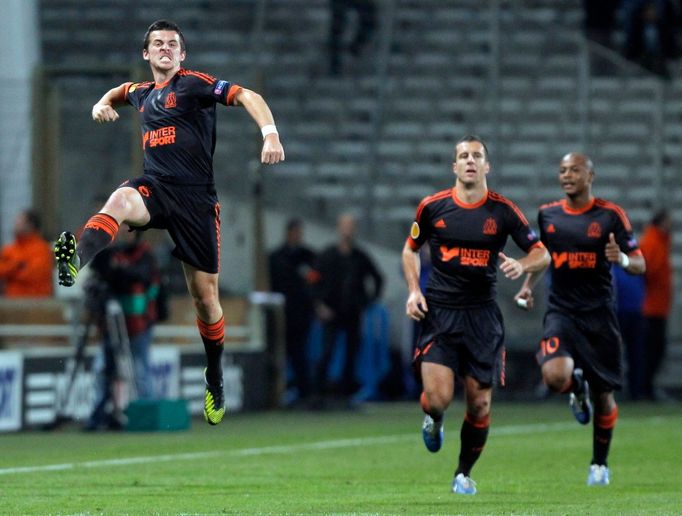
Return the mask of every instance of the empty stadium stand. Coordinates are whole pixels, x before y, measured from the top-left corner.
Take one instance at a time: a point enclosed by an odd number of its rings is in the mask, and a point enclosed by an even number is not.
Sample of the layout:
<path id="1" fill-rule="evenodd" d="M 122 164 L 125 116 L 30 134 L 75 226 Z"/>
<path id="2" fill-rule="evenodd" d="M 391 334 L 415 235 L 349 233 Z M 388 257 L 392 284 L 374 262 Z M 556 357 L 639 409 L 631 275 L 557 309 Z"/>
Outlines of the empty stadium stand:
<path id="1" fill-rule="evenodd" d="M 332 224 L 338 213 L 352 209 L 363 217 L 363 237 L 399 251 L 420 198 L 451 185 L 450 159 L 454 140 L 465 133 L 478 133 L 489 141 L 493 162 L 489 186 L 515 200 L 532 220 L 537 206 L 562 195 L 556 184 L 556 165 L 564 153 L 580 149 L 593 156 L 596 166 L 595 194 L 620 202 L 638 230 L 658 205 L 681 206 L 682 188 L 676 167 L 682 154 L 682 77 L 666 82 L 623 60 L 589 46 L 582 34 L 582 14 L 579 0 L 543 0 L 484 2 L 477 0 L 380 0 L 379 24 L 374 39 L 360 56 L 344 56 L 342 75 L 328 76 L 327 44 L 329 16 L 326 0 L 151 1 L 147 2 L 90 0 L 86 9 L 76 0 L 42 0 L 41 9 L 44 61 L 49 84 L 60 93 L 60 171 L 82 170 L 82 176 L 66 175 L 61 200 L 78 184 L 82 203 L 104 185 L 111 186 L 133 173 L 135 137 L 121 146 L 111 146 L 111 128 L 90 132 L 89 108 L 109 86 L 134 74 L 147 77 L 140 58 L 141 36 L 152 19 L 170 16 L 182 26 L 189 44 L 187 66 L 201 69 L 263 92 L 274 110 L 286 147 L 288 161 L 264 175 L 264 199 L 269 206 L 284 213 L 294 213 Z M 215 176 L 224 198 L 252 196 L 252 173 L 258 153 L 258 132 L 231 116 L 220 116 Z M 682 270 L 682 209 L 675 208 L 675 269 Z M 589 64 L 597 56 L 610 62 L 608 76 Z M 60 212 L 60 224 L 76 224 L 82 217 Z M 682 337 L 682 324 L 677 320 L 671 329 L 678 342 Z M 682 345 L 672 351 L 679 365 Z M 512 337 L 524 340 L 529 332 L 522 330 Z M 134 124 L 131 113 L 120 122 Z"/>

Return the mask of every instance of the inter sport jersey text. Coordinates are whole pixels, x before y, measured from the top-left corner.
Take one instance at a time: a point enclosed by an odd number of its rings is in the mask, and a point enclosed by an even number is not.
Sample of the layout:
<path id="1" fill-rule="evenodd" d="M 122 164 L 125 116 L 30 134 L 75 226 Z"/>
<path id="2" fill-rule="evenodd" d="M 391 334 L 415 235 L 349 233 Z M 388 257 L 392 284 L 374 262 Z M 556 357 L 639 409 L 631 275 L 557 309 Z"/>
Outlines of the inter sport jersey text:
<path id="1" fill-rule="evenodd" d="M 216 139 L 216 103 L 231 106 L 240 87 L 203 73 L 181 69 L 169 80 L 161 85 L 151 82 L 125 83 L 125 100 L 140 112 L 142 131 L 142 145 L 144 152 L 144 173 L 159 176 L 165 180 L 183 184 L 211 184 L 213 180 L 213 169 L 212 162 Z"/>
<path id="2" fill-rule="evenodd" d="M 540 206 L 538 221 L 542 241 L 548 249 L 551 255 L 549 301 L 550 306 L 571 310 L 590 310 L 612 302 L 613 295 L 610 269 L 611 265 L 606 258 L 605 249 L 612 232 L 621 250 L 627 254 L 639 252 L 637 243 L 633 235 L 630 223 L 624 210 L 612 202 L 595 198 L 584 209 L 574 210 L 567 205 L 566 199 Z"/>
<path id="3" fill-rule="evenodd" d="M 407 244 L 415 251 L 428 241 L 430 247 L 433 269 L 427 284 L 425 293 L 428 302 L 443 306 L 459 308 L 481 305 L 494 300 L 498 255 L 505 245 L 509 235 L 524 253 L 541 244 L 522 213 L 512 202 L 491 190 L 479 203 L 466 204 L 457 198 L 455 189 L 448 189 L 426 198 L 420 202 Z"/>

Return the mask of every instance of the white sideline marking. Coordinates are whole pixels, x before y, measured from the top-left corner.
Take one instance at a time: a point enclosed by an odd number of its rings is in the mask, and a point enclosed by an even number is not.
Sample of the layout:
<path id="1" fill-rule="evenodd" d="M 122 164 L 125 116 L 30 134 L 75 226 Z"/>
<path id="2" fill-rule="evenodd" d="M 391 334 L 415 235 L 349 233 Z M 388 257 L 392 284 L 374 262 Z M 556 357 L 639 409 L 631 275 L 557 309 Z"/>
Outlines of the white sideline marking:
<path id="1" fill-rule="evenodd" d="M 415 433 L 383 436 L 341 439 L 299 444 L 247 448 L 222 452 L 203 452 L 168 454 L 68 463 L 19 467 L 0 468 L 0 475 L 71 470 L 82 468 L 86 469 L 113 466 L 124 466 L 138 464 L 202 459 L 223 455 L 229 457 L 239 457 L 272 454 L 287 454 L 299 451 L 312 450 L 323 450 L 356 447 L 372 445 L 381 445 L 412 441 L 417 441 L 419 434 Z M 514 425 L 491 428 L 491 434 L 495 437 L 566 430 L 576 428 L 576 422 L 561 422 L 559 423 Z M 652 423 L 664 419 L 660 417 L 649 418 Z"/>

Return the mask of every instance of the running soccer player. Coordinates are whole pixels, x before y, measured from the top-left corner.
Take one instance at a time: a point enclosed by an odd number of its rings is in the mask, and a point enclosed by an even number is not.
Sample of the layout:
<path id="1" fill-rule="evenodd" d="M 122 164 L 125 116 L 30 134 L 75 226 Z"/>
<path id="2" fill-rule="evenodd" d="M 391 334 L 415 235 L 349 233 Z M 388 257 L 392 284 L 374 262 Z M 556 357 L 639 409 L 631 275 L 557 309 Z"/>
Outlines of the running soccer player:
<path id="1" fill-rule="evenodd" d="M 143 176 L 124 182 L 112 193 L 100 211 L 89 219 L 79 242 L 71 232 L 61 232 L 55 246 L 60 285 L 73 286 L 80 269 L 113 240 L 122 222 L 138 230 L 153 228 L 167 229 L 175 245 L 174 254 L 182 263 L 189 292 L 194 300 L 198 328 L 205 348 L 207 359 L 204 416 L 211 426 L 220 423 L 225 413 L 221 360 L 224 338 L 224 318 L 218 295 L 218 278 L 220 251 L 220 208 L 214 183 L 212 158 L 216 142 L 216 104 L 244 107 L 261 129 L 264 141 L 261 153 L 261 163 L 274 165 L 285 158 L 271 111 L 262 97 L 253 91 L 203 73 L 181 68 L 186 56 L 184 35 L 176 24 L 166 20 L 160 20 L 151 24 L 144 37 L 142 56 L 149 64 L 155 81 L 138 83 L 127 82 L 108 91 L 92 108 L 92 118 L 98 123 L 113 122 L 120 118 L 114 107 L 127 102 L 140 112 L 142 126 L 144 158 Z"/>
<path id="2" fill-rule="evenodd" d="M 538 217 L 541 239 L 551 253 L 552 262 L 547 312 L 544 317 L 544 330 L 537 357 L 544 381 L 551 390 L 569 394 L 570 406 L 577 421 L 586 426 L 590 421 L 594 402 L 593 453 L 587 481 L 587 485 L 608 485 L 610 480 L 607 458 L 618 413 L 613 391 L 622 387 L 622 343 L 614 307 L 610 269 L 612 264 L 618 264 L 631 274 L 642 274 L 645 270 L 645 262 L 634 238 L 626 213 L 616 204 L 593 196 L 591 190 L 594 177 L 593 163 L 589 157 L 578 153 L 568 153 L 560 162 L 558 179 L 566 195 L 564 199 L 541 206 Z M 533 306 L 532 288 L 538 278 L 538 273 L 530 273 L 515 298 L 524 300 L 529 309 Z"/>
<path id="3" fill-rule="evenodd" d="M 493 384 L 504 384 L 504 328 L 502 316 L 495 300 L 496 273 L 498 266 L 508 279 L 518 279 L 525 272 L 540 272 L 548 266 L 550 257 L 519 209 L 505 197 L 488 190 L 486 177 L 490 169 L 487 149 L 483 141 L 475 136 L 466 136 L 455 145 L 453 168 L 455 179 L 454 187 L 424 198 L 417 208 L 416 217 L 402 252 L 402 263 L 409 294 L 406 305 L 406 314 L 419 323 L 419 334 L 413 366 L 423 386 L 420 403 L 426 415 L 422 426 L 422 436 L 427 449 L 435 453 L 441 448 L 444 436 L 444 414 L 454 396 L 455 376 L 463 379 L 466 410 L 460 433 L 461 444 L 458 465 L 454 473 L 452 493 L 474 495 L 477 489 L 469 473 L 482 452 L 488 436 Z M 420 261 L 418 251 L 426 242 L 430 247 L 433 269 L 423 294 L 419 284 Z M 509 235 L 527 255 L 517 260 L 506 256 L 502 251 Z"/>

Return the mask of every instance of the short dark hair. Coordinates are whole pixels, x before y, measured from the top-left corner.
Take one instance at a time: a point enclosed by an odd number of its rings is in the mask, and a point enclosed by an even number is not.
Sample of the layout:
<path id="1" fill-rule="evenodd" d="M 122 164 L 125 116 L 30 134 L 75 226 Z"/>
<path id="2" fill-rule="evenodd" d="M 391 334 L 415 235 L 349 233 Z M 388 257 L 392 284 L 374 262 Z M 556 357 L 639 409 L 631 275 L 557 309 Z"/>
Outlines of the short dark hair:
<path id="1" fill-rule="evenodd" d="M 289 219 L 286 225 L 286 229 L 287 233 L 293 230 L 298 229 L 304 224 L 300 218 L 292 218 L 290 219 Z"/>
<path id="2" fill-rule="evenodd" d="M 487 146 L 485 142 L 482 138 L 478 136 L 473 134 L 469 134 L 461 138 L 455 145 L 455 151 L 453 155 L 453 160 L 456 161 L 456 148 L 459 144 L 467 142 L 477 142 L 481 144 L 485 152 L 485 157 L 486 161 L 489 161 L 489 154 Z"/>
<path id="3" fill-rule="evenodd" d="M 669 216 L 669 211 L 665 208 L 663 208 L 659 210 L 652 216 L 651 223 L 656 226 L 661 226 Z"/>
<path id="4" fill-rule="evenodd" d="M 185 39 L 183 34 L 178 25 L 174 22 L 162 19 L 153 22 L 148 28 L 144 36 L 143 49 L 147 50 L 150 42 L 150 36 L 151 32 L 155 31 L 164 30 L 175 31 L 179 35 L 181 50 L 185 52 Z"/>
<path id="5" fill-rule="evenodd" d="M 25 209 L 24 214 L 26 220 L 35 231 L 40 231 L 42 223 L 41 218 L 37 211 L 33 209 Z"/>

